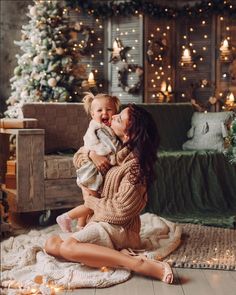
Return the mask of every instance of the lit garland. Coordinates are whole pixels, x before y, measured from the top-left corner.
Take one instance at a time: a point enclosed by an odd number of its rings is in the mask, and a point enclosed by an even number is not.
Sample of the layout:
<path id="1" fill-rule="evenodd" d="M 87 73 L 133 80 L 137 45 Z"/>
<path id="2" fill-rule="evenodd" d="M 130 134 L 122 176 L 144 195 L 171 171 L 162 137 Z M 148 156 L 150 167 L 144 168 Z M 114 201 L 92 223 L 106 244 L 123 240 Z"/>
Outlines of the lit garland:
<path id="1" fill-rule="evenodd" d="M 116 1 L 112 1 L 107 3 L 100 3 L 92 1 L 76 0 L 65 0 L 68 6 L 72 8 L 80 7 L 84 12 L 94 16 L 95 17 L 100 17 L 104 19 L 116 16 L 127 16 L 143 14 L 148 14 L 146 15 L 162 18 L 169 18 L 188 17 L 193 18 L 198 17 L 208 17 L 214 14 L 227 14 L 231 16 L 236 16 L 236 7 L 234 7 L 230 1 L 222 0 L 216 0 L 206 1 L 204 0 L 192 6 L 188 5 L 181 7 L 166 6 L 157 4 L 150 1 L 136 0 L 132 0 L 127 2 L 123 2 L 117 3 Z"/>

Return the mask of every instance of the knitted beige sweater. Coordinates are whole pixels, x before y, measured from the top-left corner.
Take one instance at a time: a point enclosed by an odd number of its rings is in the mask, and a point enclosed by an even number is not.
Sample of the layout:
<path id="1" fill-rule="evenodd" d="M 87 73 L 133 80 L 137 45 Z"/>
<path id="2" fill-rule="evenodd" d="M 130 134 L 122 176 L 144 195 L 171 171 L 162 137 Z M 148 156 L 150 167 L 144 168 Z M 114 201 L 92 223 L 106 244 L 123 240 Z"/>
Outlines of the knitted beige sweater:
<path id="1" fill-rule="evenodd" d="M 124 148 L 117 153 L 117 166 L 112 167 L 108 172 L 105 178 L 103 190 L 100 198 L 90 196 L 85 198 L 85 206 L 92 209 L 95 212 L 91 219 L 93 221 L 102 221 L 122 226 L 124 229 L 133 231 L 139 233 L 141 224 L 139 215 L 145 206 L 147 199 L 147 193 L 146 186 L 139 183 L 134 185 L 130 183 L 129 178 L 132 165 L 136 160 L 134 156 L 127 148 Z M 86 154 L 82 154 L 78 151 L 74 157 L 74 163 L 76 167 L 80 166 L 82 162 L 86 161 Z"/>

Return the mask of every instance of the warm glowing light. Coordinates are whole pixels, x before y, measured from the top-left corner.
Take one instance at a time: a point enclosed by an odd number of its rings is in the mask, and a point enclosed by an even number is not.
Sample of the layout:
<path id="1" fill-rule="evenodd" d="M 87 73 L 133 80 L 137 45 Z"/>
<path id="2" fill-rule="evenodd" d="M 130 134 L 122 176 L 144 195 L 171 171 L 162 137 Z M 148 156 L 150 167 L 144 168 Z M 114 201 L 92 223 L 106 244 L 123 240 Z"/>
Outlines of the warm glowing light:
<path id="1" fill-rule="evenodd" d="M 181 61 L 184 63 L 191 63 L 191 58 L 192 60 L 190 52 L 191 51 L 187 48 L 185 48 L 183 51 L 183 56 L 182 54 Z"/>
<path id="2" fill-rule="evenodd" d="M 89 73 L 88 82 L 90 86 L 95 86 L 95 83 L 94 76 L 93 72 L 91 72 Z"/>
<path id="3" fill-rule="evenodd" d="M 235 101 L 234 94 L 231 92 L 227 95 L 226 100 L 226 105 L 230 106 L 234 105 L 234 99 Z"/>
<path id="4" fill-rule="evenodd" d="M 161 84 L 161 89 L 159 89 L 163 92 L 165 92 L 167 87 L 167 85 L 165 81 L 164 80 Z"/>
<path id="5" fill-rule="evenodd" d="M 220 48 L 221 51 L 228 51 L 229 44 L 227 39 L 224 39 L 222 43 L 222 46 Z"/>

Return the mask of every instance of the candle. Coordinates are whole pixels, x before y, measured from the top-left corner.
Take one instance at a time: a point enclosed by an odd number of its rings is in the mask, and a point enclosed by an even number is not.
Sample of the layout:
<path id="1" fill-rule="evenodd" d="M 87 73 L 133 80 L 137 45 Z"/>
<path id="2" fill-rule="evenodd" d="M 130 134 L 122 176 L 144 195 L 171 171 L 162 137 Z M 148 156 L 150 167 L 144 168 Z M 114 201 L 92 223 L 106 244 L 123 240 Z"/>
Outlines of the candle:
<path id="1" fill-rule="evenodd" d="M 91 72 L 89 73 L 88 82 L 90 86 L 94 86 L 95 84 L 94 76 L 93 72 Z"/>
<path id="2" fill-rule="evenodd" d="M 167 90 L 170 94 L 172 92 L 172 88 L 170 84 L 167 89 Z"/>
<path id="3" fill-rule="evenodd" d="M 191 57 L 190 50 L 187 48 L 185 48 L 183 52 L 183 54 L 181 58 L 183 62 L 187 62 L 185 63 L 191 62 Z"/>
<path id="4" fill-rule="evenodd" d="M 234 94 L 231 92 L 227 95 L 226 100 L 226 104 L 229 106 L 233 106 L 234 104 Z"/>
<path id="5" fill-rule="evenodd" d="M 164 94 L 166 91 L 166 89 L 167 85 L 165 81 L 164 80 L 161 84 L 161 89 L 160 89 Z"/>
<path id="6" fill-rule="evenodd" d="M 222 51 L 228 51 L 229 44 L 227 39 L 226 39 L 222 42 L 222 46 L 220 47 L 220 51 L 224 52 Z"/>
<path id="7" fill-rule="evenodd" d="M 113 50 L 116 50 L 118 47 L 117 41 L 115 40 L 114 39 L 113 46 Z"/>
<path id="8" fill-rule="evenodd" d="M 118 45 L 118 44 L 117 40 L 114 40 L 113 45 L 113 56 L 119 56 L 121 49 Z"/>

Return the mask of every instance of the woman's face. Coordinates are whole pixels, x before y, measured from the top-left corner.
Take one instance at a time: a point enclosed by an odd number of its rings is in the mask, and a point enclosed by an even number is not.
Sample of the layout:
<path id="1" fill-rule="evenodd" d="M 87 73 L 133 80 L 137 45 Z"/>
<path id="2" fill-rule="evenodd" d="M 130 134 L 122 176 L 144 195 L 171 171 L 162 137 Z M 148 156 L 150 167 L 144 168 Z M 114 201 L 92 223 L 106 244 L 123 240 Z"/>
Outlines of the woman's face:
<path id="1" fill-rule="evenodd" d="M 119 137 L 122 142 L 124 142 L 128 140 L 127 128 L 129 124 L 130 117 L 129 112 L 129 108 L 125 108 L 125 109 L 120 112 L 121 113 L 112 116 L 111 127 L 116 135 L 118 137 Z"/>

